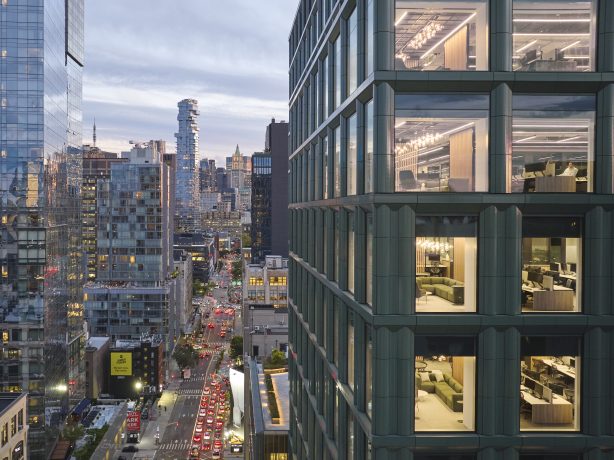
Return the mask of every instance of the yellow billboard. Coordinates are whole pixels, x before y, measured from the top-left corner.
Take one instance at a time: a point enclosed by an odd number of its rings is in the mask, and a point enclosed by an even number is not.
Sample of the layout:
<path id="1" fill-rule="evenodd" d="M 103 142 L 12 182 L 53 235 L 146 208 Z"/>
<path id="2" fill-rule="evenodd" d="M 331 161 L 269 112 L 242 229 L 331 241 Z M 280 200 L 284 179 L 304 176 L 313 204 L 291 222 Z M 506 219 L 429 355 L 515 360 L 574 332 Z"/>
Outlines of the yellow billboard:
<path id="1" fill-rule="evenodd" d="M 111 367 L 110 371 L 112 376 L 132 376 L 132 352 L 111 352 Z"/>

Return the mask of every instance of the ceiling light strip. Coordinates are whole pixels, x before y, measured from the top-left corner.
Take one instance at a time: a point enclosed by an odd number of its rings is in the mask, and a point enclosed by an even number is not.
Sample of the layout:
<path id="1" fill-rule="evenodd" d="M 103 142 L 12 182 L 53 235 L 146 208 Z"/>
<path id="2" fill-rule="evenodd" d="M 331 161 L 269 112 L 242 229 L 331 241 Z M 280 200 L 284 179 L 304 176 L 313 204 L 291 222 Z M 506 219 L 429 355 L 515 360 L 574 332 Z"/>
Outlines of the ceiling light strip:
<path id="1" fill-rule="evenodd" d="M 562 52 L 566 51 L 568 49 L 573 47 L 582 42 L 579 40 L 574 42 L 569 45 L 568 45 L 560 50 Z"/>
<path id="2" fill-rule="evenodd" d="M 522 51 L 536 43 L 537 43 L 537 40 L 534 40 L 532 41 L 518 49 L 517 51 L 516 49 L 516 53 L 518 53 L 522 52 Z M 519 55 L 518 58 L 520 57 Z"/>
<path id="3" fill-rule="evenodd" d="M 403 20 L 407 15 L 408 13 L 406 10 L 401 16 L 394 24 L 395 27 L 397 27 Z"/>
<path id="4" fill-rule="evenodd" d="M 445 36 L 438 42 L 420 57 L 420 59 L 424 59 L 427 56 L 450 37 L 459 30 L 473 18 L 477 15 L 477 12 L 474 12 L 463 21 L 449 33 Z"/>

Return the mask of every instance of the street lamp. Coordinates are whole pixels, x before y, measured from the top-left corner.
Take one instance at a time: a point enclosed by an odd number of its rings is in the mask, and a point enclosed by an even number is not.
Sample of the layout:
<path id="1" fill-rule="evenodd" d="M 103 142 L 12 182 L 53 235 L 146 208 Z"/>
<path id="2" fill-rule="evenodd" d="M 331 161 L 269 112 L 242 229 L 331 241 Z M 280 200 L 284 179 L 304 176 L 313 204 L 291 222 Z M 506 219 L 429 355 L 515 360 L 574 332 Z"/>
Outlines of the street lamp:
<path id="1" fill-rule="evenodd" d="M 141 381 L 137 381 L 135 384 L 135 389 L 140 392 L 142 390 L 143 386 L 142 382 Z"/>

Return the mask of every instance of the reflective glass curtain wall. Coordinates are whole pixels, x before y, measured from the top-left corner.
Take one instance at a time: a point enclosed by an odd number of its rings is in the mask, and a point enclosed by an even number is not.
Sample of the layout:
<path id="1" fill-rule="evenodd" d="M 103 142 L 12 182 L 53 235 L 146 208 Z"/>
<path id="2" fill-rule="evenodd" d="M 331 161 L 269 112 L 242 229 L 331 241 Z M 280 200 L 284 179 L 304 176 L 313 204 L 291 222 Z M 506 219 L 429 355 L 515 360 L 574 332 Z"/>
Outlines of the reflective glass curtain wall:
<path id="1" fill-rule="evenodd" d="M 80 245 L 81 116 L 81 76 L 83 64 L 83 0 L 49 0 L 43 1 L 1 1 L 0 8 L 0 227 L 3 249 L 0 253 L 1 278 L 0 319 L 5 344 L 29 359 L 22 364 L 1 361 L 1 391 L 23 391 L 29 394 L 30 451 L 32 458 L 43 458 L 47 450 L 46 441 L 53 439 L 60 424 L 70 408 L 84 393 L 83 370 L 84 336 L 81 286 L 83 279 Z M 47 439 L 41 430 L 48 424 Z"/>

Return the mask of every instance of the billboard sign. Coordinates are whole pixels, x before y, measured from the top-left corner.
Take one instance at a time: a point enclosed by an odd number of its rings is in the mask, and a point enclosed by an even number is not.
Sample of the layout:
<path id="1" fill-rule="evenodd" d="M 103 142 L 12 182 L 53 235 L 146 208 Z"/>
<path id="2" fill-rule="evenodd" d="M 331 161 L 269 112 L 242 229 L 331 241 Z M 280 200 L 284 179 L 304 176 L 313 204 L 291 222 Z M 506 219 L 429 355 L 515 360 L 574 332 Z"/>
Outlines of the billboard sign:
<path id="1" fill-rule="evenodd" d="M 112 376 L 132 376 L 132 352 L 111 352 L 111 362 L 110 371 Z"/>
<path id="2" fill-rule="evenodd" d="M 127 413 L 126 426 L 128 432 L 139 432 L 141 423 L 141 415 L 140 411 L 130 411 Z"/>

